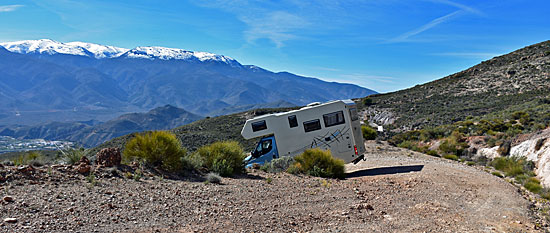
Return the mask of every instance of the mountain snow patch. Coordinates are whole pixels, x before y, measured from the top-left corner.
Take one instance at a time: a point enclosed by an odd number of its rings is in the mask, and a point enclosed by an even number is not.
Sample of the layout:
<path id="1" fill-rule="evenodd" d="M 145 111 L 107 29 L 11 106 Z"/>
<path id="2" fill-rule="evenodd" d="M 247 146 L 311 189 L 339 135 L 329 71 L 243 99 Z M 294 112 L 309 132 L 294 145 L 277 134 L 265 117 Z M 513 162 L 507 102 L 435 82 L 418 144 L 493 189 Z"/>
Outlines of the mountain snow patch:
<path id="1" fill-rule="evenodd" d="M 91 57 L 99 59 L 121 57 L 147 59 L 154 60 L 154 59 L 169 60 L 194 60 L 202 62 L 210 61 L 226 63 L 232 66 L 241 66 L 236 60 L 232 58 L 207 52 L 197 52 L 174 48 L 158 47 L 138 47 L 133 49 L 129 49 L 112 46 L 81 42 L 73 42 L 63 43 L 48 39 L 42 39 L 40 40 L 27 40 L 21 41 L 0 43 L 0 45 L 11 52 L 23 54 L 65 54 Z"/>

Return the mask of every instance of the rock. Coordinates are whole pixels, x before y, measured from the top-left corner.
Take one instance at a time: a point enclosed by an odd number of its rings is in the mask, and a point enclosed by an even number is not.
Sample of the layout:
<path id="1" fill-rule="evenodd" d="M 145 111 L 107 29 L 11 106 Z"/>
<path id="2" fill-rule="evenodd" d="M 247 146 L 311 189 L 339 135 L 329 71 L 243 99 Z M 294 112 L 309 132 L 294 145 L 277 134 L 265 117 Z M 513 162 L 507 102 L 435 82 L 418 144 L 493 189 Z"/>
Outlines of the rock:
<path id="1" fill-rule="evenodd" d="M 111 167 L 120 165 L 121 161 L 121 153 L 119 148 L 102 148 L 96 155 L 96 163 L 105 167 Z"/>
<path id="2" fill-rule="evenodd" d="M 86 174 L 86 173 L 90 172 L 91 169 L 90 162 L 86 156 L 83 156 L 79 161 L 77 166 L 74 170 L 80 173 L 81 174 Z"/>
<path id="3" fill-rule="evenodd" d="M 18 171 L 24 173 L 29 173 L 33 171 L 34 171 L 34 170 L 33 166 L 29 165 L 23 165 L 25 166 L 21 166 L 17 168 Z"/>
<path id="4" fill-rule="evenodd" d="M 82 156 L 82 157 L 77 164 L 87 164 L 87 165 L 91 164 L 89 160 L 86 156 Z"/>
<path id="5" fill-rule="evenodd" d="M 4 196 L 3 200 L 7 202 L 13 202 L 14 200 L 14 198 L 10 196 Z"/>
<path id="6" fill-rule="evenodd" d="M 81 174 L 85 174 L 89 172 L 90 172 L 91 168 L 91 166 L 87 164 L 80 164 L 74 169 Z"/>
<path id="7" fill-rule="evenodd" d="M 17 218 L 6 218 L 5 217 L 4 222 L 9 223 L 17 223 L 18 219 L 17 221 Z"/>
<path id="8" fill-rule="evenodd" d="M 3 165 L 8 166 L 12 166 L 15 164 L 11 161 L 5 161 L 3 164 Z"/>

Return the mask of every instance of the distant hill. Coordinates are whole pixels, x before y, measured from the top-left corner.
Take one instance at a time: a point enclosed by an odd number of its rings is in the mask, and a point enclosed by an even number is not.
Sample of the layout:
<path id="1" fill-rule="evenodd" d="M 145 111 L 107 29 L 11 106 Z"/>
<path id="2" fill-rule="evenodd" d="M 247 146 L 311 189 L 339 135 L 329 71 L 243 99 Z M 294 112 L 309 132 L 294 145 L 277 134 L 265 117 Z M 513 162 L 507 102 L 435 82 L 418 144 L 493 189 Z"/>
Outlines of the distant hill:
<path id="1" fill-rule="evenodd" d="M 112 138 L 127 134 L 149 130 L 161 130 L 170 129 L 193 122 L 202 118 L 202 117 L 173 106 L 167 105 L 165 106 L 156 108 L 146 113 L 137 113 L 125 114 L 107 122 L 94 125 L 87 124 L 87 122 L 53 122 L 32 126 L 16 126 L 0 128 L 0 134 L 6 136 L 22 139 L 28 139 L 41 138 L 49 140 L 60 140 L 76 142 L 87 147 L 95 146 L 103 142 Z"/>
<path id="2" fill-rule="evenodd" d="M 544 41 L 483 62 L 470 68 L 435 81 L 420 85 L 411 88 L 390 93 L 370 96 L 366 102 L 364 97 L 360 102 L 368 104 L 363 108 L 370 121 L 400 131 L 447 124 L 457 121 L 464 120 L 468 117 L 478 117 L 512 111 L 517 111 L 530 107 L 536 108 L 539 103 L 545 104 L 545 99 L 550 98 L 550 41 Z"/>
<path id="3" fill-rule="evenodd" d="M 254 66 L 241 64 L 234 59 L 226 56 L 203 52 L 197 52 L 161 47 L 140 47 L 129 49 L 79 42 L 63 43 L 50 40 L 31 40 L 14 42 L 0 43 L 0 112 L 0 125 L 9 125 L 16 124 L 27 125 L 50 121 L 84 121 L 92 119 L 102 121 L 106 121 L 125 113 L 145 111 L 168 104 L 184 109 L 199 115 L 208 116 L 241 110 L 267 104 L 285 102 L 291 105 L 304 105 L 311 102 L 363 97 L 376 92 L 355 85 L 323 81 L 315 78 L 304 77 L 285 72 L 276 73 Z"/>

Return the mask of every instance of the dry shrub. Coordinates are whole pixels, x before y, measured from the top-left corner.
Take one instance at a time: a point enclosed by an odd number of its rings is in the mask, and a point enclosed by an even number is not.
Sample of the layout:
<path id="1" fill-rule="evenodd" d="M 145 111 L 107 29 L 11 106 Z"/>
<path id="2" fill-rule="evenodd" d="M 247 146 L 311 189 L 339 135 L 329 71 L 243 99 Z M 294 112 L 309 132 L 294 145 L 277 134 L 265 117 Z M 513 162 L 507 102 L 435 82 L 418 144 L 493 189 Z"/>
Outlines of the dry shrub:
<path id="1" fill-rule="evenodd" d="M 307 174 L 313 176 L 331 178 L 337 178 L 341 179 L 345 178 L 345 169 L 343 160 L 334 158 L 329 150 L 325 151 L 317 148 L 313 149 L 309 149 L 305 151 L 301 154 L 295 157 L 295 163 L 288 169 L 295 170 L 297 172 Z"/>

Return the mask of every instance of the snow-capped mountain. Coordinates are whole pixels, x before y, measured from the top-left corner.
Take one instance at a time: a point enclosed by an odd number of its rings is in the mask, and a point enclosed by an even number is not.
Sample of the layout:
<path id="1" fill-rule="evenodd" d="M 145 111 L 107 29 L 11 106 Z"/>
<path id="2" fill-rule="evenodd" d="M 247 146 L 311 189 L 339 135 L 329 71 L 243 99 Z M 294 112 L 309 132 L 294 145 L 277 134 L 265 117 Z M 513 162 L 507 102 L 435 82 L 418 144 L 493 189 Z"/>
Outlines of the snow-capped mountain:
<path id="1" fill-rule="evenodd" d="M 124 53 L 128 51 L 129 49 L 122 48 L 113 46 L 108 46 L 91 43 L 79 42 L 70 42 L 64 44 L 66 45 L 80 47 L 85 49 L 90 52 L 94 54 L 94 57 L 99 58 L 108 58 L 117 57 Z"/>
<path id="2" fill-rule="evenodd" d="M 1 46 L 12 52 L 24 54 L 34 53 L 54 55 L 52 54 L 67 54 L 85 56 L 91 56 L 90 52 L 84 48 L 79 46 L 66 44 L 51 40 L 47 39 L 42 39 L 40 40 L 27 40 L 21 41 L 0 43 L 0 47 Z"/>
<path id="3" fill-rule="evenodd" d="M 43 39 L 39 40 L 27 40 L 21 41 L 0 43 L 1 46 L 12 52 L 24 54 L 47 54 L 51 55 L 56 54 L 67 54 L 72 55 L 93 57 L 98 59 L 122 57 L 131 58 L 141 58 L 153 60 L 155 59 L 168 60 L 197 60 L 202 62 L 209 61 L 221 62 L 232 65 L 241 65 L 234 59 L 226 56 L 205 52 L 197 52 L 174 48 L 158 47 L 139 47 L 132 49 L 123 48 L 83 42 L 72 42 L 64 43 L 55 41 L 48 39 Z"/>
<path id="4" fill-rule="evenodd" d="M 188 60 L 197 59 L 200 61 L 215 61 L 222 62 L 230 64 L 236 62 L 236 60 L 232 58 L 226 56 L 205 52 L 197 52 L 189 51 L 181 49 L 160 47 L 139 47 L 132 49 L 121 55 L 122 57 L 136 58 L 155 59 L 170 60 L 174 59 L 181 60 Z"/>

